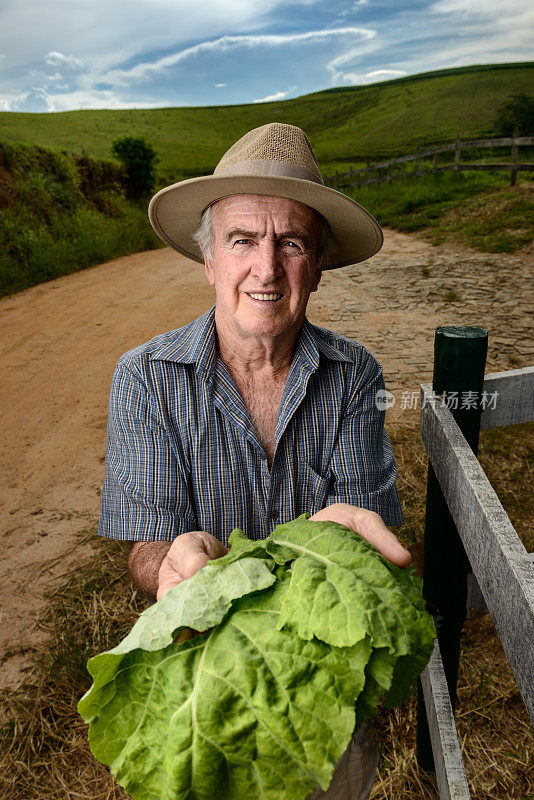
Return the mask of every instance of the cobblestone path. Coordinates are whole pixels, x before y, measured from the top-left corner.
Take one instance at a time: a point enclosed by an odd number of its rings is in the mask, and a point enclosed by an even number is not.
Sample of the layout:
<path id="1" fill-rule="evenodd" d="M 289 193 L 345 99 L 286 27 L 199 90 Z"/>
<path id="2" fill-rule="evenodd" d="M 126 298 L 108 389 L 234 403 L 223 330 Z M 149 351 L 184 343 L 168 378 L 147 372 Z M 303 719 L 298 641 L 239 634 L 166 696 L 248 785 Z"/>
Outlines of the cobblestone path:
<path id="1" fill-rule="evenodd" d="M 471 325 L 488 330 L 488 353 L 486 373 L 520 368 L 534 364 L 533 314 L 534 302 L 534 260 L 531 254 L 484 254 L 458 247 L 436 246 L 402 234 L 386 231 L 384 247 L 379 254 L 366 263 L 325 272 L 318 292 L 313 295 L 308 308 L 310 320 L 361 342 L 383 365 L 387 389 L 396 396 L 396 405 L 388 411 L 389 418 L 395 418 L 413 391 L 418 398 L 420 383 L 432 381 L 434 331 L 440 325 Z"/>

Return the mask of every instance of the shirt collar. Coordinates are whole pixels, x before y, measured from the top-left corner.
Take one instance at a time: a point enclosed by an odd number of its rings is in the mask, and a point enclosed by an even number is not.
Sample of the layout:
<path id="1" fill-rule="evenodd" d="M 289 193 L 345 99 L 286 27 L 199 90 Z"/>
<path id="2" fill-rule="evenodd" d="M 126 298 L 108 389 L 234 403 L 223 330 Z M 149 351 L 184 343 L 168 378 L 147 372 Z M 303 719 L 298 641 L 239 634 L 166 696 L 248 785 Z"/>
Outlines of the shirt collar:
<path id="1" fill-rule="evenodd" d="M 216 358 L 215 345 L 215 325 L 214 321 L 215 305 L 209 311 L 179 331 L 169 340 L 154 350 L 151 355 L 151 360 L 161 360 L 182 363 L 195 363 L 197 372 L 204 372 L 209 373 L 213 371 Z M 305 318 L 299 334 L 294 358 L 311 371 L 315 371 L 319 365 L 321 354 L 331 360 L 350 362 L 350 358 L 321 335 L 321 329 L 311 323 Z"/>
<path id="2" fill-rule="evenodd" d="M 305 366 L 313 372 L 318 368 L 321 354 L 329 360 L 335 360 L 345 362 L 349 362 L 352 360 L 340 350 L 327 341 L 325 337 L 321 335 L 322 329 L 312 324 L 305 318 L 298 338 L 295 356 Z"/>
<path id="3" fill-rule="evenodd" d="M 213 370 L 216 358 L 215 345 L 215 330 L 214 319 L 215 305 L 209 311 L 188 325 L 176 332 L 172 338 L 153 351 L 151 355 L 151 360 L 161 360 L 182 363 L 195 363 L 197 372 L 209 372 Z"/>

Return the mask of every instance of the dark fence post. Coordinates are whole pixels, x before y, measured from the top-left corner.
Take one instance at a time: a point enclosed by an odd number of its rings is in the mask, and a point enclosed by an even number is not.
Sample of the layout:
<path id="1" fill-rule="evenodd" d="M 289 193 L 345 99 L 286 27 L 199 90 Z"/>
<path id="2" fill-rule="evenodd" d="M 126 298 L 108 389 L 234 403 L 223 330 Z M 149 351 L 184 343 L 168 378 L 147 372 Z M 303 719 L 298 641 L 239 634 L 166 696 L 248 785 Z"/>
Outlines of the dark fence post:
<path id="1" fill-rule="evenodd" d="M 423 567 L 423 592 L 429 612 L 433 614 L 452 706 L 455 707 L 461 632 L 467 609 L 467 578 L 470 567 L 464 548 L 432 467 L 429 462 L 427 488 Z M 469 326 L 459 327 L 453 326 L 436 328 L 434 351 L 433 395 L 443 395 L 434 400 L 448 406 L 473 452 L 477 454 L 482 406 L 482 396 L 488 335 L 484 329 Z M 419 682 L 417 745 L 417 760 L 422 769 L 433 771 L 434 765 L 422 689 Z"/>

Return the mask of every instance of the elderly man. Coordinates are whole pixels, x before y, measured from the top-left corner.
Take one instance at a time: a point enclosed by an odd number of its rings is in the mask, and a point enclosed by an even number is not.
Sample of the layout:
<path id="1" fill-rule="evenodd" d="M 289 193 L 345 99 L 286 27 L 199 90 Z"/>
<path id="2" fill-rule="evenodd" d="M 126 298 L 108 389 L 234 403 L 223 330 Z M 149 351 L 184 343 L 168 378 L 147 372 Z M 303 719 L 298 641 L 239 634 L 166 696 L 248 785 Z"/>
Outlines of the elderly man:
<path id="1" fill-rule="evenodd" d="M 187 180 L 161 190 L 151 201 L 149 215 L 155 230 L 167 244 L 196 261 L 203 261 L 207 279 L 215 289 L 215 307 L 185 327 L 159 336 L 124 355 L 118 362 L 111 389 L 106 470 L 99 534 L 134 542 L 128 559 L 132 578 L 149 595 L 159 599 L 169 589 L 226 552 L 227 535 L 238 526 L 251 538 L 265 538 L 277 525 L 308 511 L 315 520 L 334 520 L 352 528 L 396 564 L 406 567 L 411 557 L 385 525 L 402 523 L 393 452 L 383 428 L 384 413 L 376 402 L 376 393 L 384 387 L 381 367 L 361 345 L 309 323 L 305 316 L 309 295 L 318 289 L 322 271 L 365 260 L 381 249 L 382 233 L 374 219 L 352 199 L 323 185 L 313 150 L 303 130 L 276 122 L 246 133 L 223 157 L 212 176 Z M 318 789 L 313 796 L 334 798 L 350 784 L 351 797 L 368 797 L 377 758 L 365 732 L 360 732 L 338 766 L 327 794 Z"/>

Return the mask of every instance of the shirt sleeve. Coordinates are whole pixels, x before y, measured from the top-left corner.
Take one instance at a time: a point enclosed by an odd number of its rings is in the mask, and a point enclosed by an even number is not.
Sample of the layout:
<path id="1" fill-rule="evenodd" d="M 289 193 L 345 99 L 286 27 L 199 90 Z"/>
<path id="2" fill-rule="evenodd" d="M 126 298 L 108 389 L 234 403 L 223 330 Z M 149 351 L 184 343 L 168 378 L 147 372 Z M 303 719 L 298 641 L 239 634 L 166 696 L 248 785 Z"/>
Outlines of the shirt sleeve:
<path id="1" fill-rule="evenodd" d="M 331 470 L 333 478 L 325 505 L 342 502 L 366 508 L 379 514 L 388 526 L 402 525 L 404 521 L 396 485 L 397 469 L 391 444 L 384 428 L 385 411 L 376 404 L 377 391 L 385 389 L 382 368 L 370 354 L 364 350 L 362 357 L 347 393 L 347 401 L 338 436 L 331 461 Z"/>
<path id="2" fill-rule="evenodd" d="M 124 540 L 145 541 L 170 541 L 183 532 L 198 529 L 192 504 L 187 471 L 178 461 L 176 452 L 171 448 L 168 435 L 157 408 L 141 378 L 119 362 L 114 373 L 110 394 L 107 433 L 105 476 L 101 502 L 101 513 L 98 532 L 102 536 Z"/>

